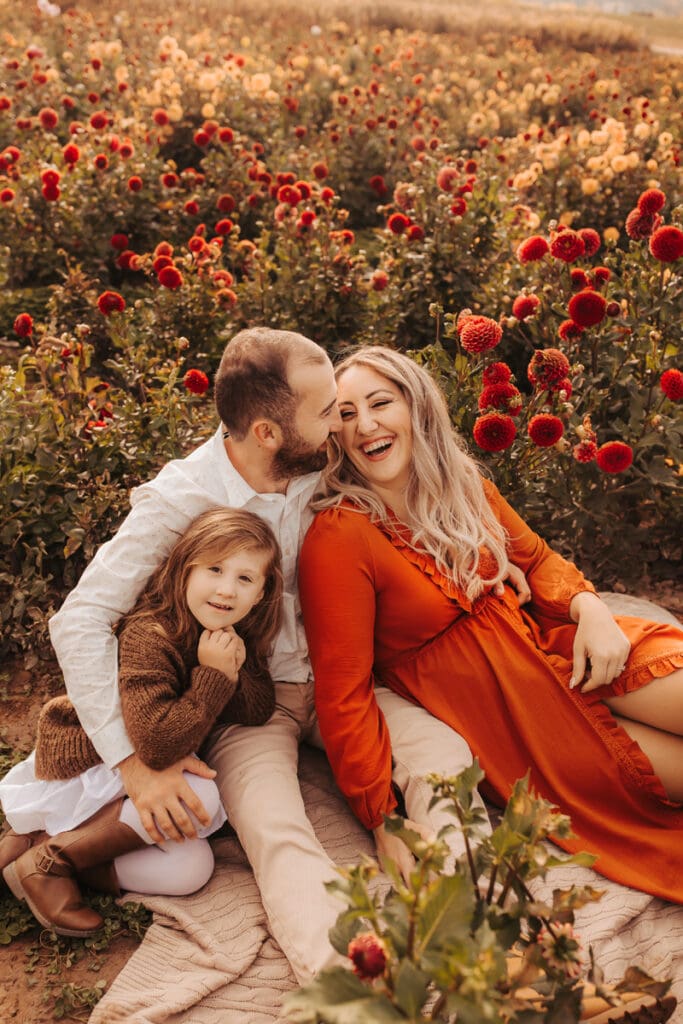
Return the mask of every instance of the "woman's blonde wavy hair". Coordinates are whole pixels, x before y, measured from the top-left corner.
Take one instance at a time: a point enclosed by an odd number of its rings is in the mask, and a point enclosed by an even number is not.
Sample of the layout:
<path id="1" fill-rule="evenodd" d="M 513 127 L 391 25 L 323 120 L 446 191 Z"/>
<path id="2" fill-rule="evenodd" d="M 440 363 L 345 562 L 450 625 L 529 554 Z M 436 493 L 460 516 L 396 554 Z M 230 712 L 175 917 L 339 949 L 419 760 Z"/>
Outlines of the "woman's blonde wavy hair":
<path id="1" fill-rule="evenodd" d="M 152 575 L 133 609 L 117 625 L 117 633 L 127 624 L 143 619 L 154 620 L 155 627 L 174 644 L 189 649 L 197 644 L 202 628 L 190 611 L 187 602 L 187 585 L 190 573 L 196 565 L 207 565 L 244 551 L 257 551 L 267 556 L 263 597 L 234 628 L 244 641 L 247 653 L 247 665 L 264 665 L 271 652 L 275 638 L 280 628 L 283 586 L 280 549 L 276 538 L 268 524 L 253 513 L 241 509 L 217 508 L 206 511 L 193 520 L 174 546 L 166 559 Z"/>
<path id="2" fill-rule="evenodd" d="M 396 385 L 408 403 L 412 425 L 413 456 L 406 496 L 408 526 L 412 533 L 412 548 L 432 554 L 440 571 L 451 577 L 470 599 L 476 598 L 485 588 L 505 578 L 507 562 L 505 531 L 496 519 L 486 498 L 479 469 L 453 429 L 444 397 L 430 375 L 407 356 L 380 346 L 369 346 L 356 351 L 342 360 L 334 369 L 337 381 L 353 366 L 368 367 Z M 390 527 L 390 519 L 384 502 L 368 486 L 363 476 L 345 456 L 338 434 L 330 437 L 330 461 L 323 475 L 323 492 L 316 496 L 313 507 L 317 510 L 339 506 L 343 501 L 350 502 L 377 522 Z M 498 570 L 493 577 L 485 579 L 478 575 L 481 549 L 484 545 L 496 561 Z"/>

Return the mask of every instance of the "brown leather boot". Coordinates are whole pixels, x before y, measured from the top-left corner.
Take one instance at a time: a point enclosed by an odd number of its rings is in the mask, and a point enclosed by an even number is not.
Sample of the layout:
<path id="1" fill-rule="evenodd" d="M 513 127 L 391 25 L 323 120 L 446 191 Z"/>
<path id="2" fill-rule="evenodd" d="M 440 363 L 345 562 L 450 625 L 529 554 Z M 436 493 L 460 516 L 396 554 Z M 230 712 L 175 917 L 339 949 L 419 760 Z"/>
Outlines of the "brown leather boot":
<path id="1" fill-rule="evenodd" d="M 24 834 L 19 834 L 9 827 L 0 840 L 0 871 L 36 844 L 48 838 L 48 833 L 41 831 L 36 831 Z"/>
<path id="2" fill-rule="evenodd" d="M 25 900 L 37 920 L 44 926 L 61 935 L 79 937 L 93 935 L 103 924 L 101 916 L 83 903 L 76 876 L 79 871 L 112 862 L 116 857 L 147 845 L 133 829 L 118 820 L 123 797 L 103 808 L 87 821 L 76 828 L 47 839 L 24 853 L 16 860 L 5 867 L 3 876 L 16 897 Z"/>

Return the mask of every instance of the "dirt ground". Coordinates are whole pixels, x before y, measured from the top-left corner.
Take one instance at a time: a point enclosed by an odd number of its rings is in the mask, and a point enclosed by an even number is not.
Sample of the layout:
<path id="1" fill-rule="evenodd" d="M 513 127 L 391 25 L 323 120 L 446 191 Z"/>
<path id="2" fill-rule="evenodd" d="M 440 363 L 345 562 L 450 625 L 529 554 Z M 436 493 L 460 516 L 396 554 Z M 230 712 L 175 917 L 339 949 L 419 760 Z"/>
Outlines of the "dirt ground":
<path id="1" fill-rule="evenodd" d="M 97 954 L 85 951 L 74 964 L 66 958 L 58 964 L 52 955 L 36 956 L 36 949 L 41 944 L 41 930 L 37 927 L 6 946 L 0 945 L 0 1024 L 10 1024 L 15 1021 L 25 1024 L 52 1024 L 53 1020 L 87 1021 L 90 1012 L 86 1008 L 64 1013 L 59 1019 L 55 1015 L 55 1001 L 65 984 L 91 990 L 99 981 L 109 986 L 138 944 L 138 940 L 130 935 L 121 935 L 112 940 L 104 952 Z M 17 664 L 7 666 L 0 671 L 0 747 L 27 754 L 32 747 L 38 713 L 45 700 L 62 690 L 57 664 L 45 661 L 28 670 Z M 683 596 L 671 582 L 649 588 L 631 589 L 630 593 L 658 603 L 683 620 Z"/>

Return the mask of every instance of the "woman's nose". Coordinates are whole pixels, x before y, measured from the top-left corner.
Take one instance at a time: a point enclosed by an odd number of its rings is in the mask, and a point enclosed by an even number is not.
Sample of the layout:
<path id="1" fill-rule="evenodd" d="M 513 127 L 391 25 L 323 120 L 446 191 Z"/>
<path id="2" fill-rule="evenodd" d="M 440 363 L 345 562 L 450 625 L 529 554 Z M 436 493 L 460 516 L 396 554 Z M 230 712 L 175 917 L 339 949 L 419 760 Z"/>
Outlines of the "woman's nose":
<path id="1" fill-rule="evenodd" d="M 365 434 L 370 433 L 376 429 L 377 421 L 371 409 L 362 409 L 358 411 L 357 422 L 358 432 Z"/>

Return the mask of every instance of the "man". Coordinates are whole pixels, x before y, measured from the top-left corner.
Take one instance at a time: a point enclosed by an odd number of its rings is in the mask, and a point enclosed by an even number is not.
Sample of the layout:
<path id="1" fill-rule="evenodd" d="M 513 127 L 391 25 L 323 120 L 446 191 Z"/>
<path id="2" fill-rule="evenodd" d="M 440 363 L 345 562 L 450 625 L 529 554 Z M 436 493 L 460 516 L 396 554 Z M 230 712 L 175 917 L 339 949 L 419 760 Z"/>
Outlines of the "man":
<path id="1" fill-rule="evenodd" d="M 335 960 L 327 935 L 339 912 L 339 902 L 327 893 L 323 883 L 335 877 L 335 868 L 316 838 L 305 811 L 297 776 L 298 744 L 304 738 L 321 745 L 315 718 L 312 680 L 296 590 L 297 556 L 312 515 L 308 506 L 326 462 L 327 437 L 341 427 L 332 365 L 324 350 L 302 335 L 260 327 L 240 331 L 227 345 L 215 381 L 215 401 L 222 425 L 213 437 L 184 459 L 169 462 L 153 480 L 131 492 L 131 511 L 113 539 L 102 546 L 50 624 L 52 641 L 79 717 L 105 764 L 119 767 L 124 784 L 152 839 L 194 837 L 195 831 L 188 810 L 205 824 L 205 810 L 183 776 L 183 770 L 217 779 L 225 809 L 252 866 L 272 931 L 301 983 Z M 135 754 L 122 721 L 117 682 L 117 643 L 111 627 L 131 607 L 150 575 L 194 517 L 215 506 L 243 507 L 270 523 L 281 545 L 285 588 L 282 627 L 269 665 L 276 684 L 276 711 L 266 726 L 231 726 L 216 731 L 206 744 L 205 758 L 215 771 L 196 758 L 185 758 L 163 772 L 151 770 Z M 386 690 L 378 697 L 391 737 L 397 783 L 403 788 L 409 812 L 425 827 L 439 823 L 427 809 L 431 791 L 422 778 L 429 770 L 453 774 L 470 762 L 469 750 L 459 736 L 425 712 Z M 405 847 L 380 829 L 377 837 L 380 853 L 406 858 Z"/>

